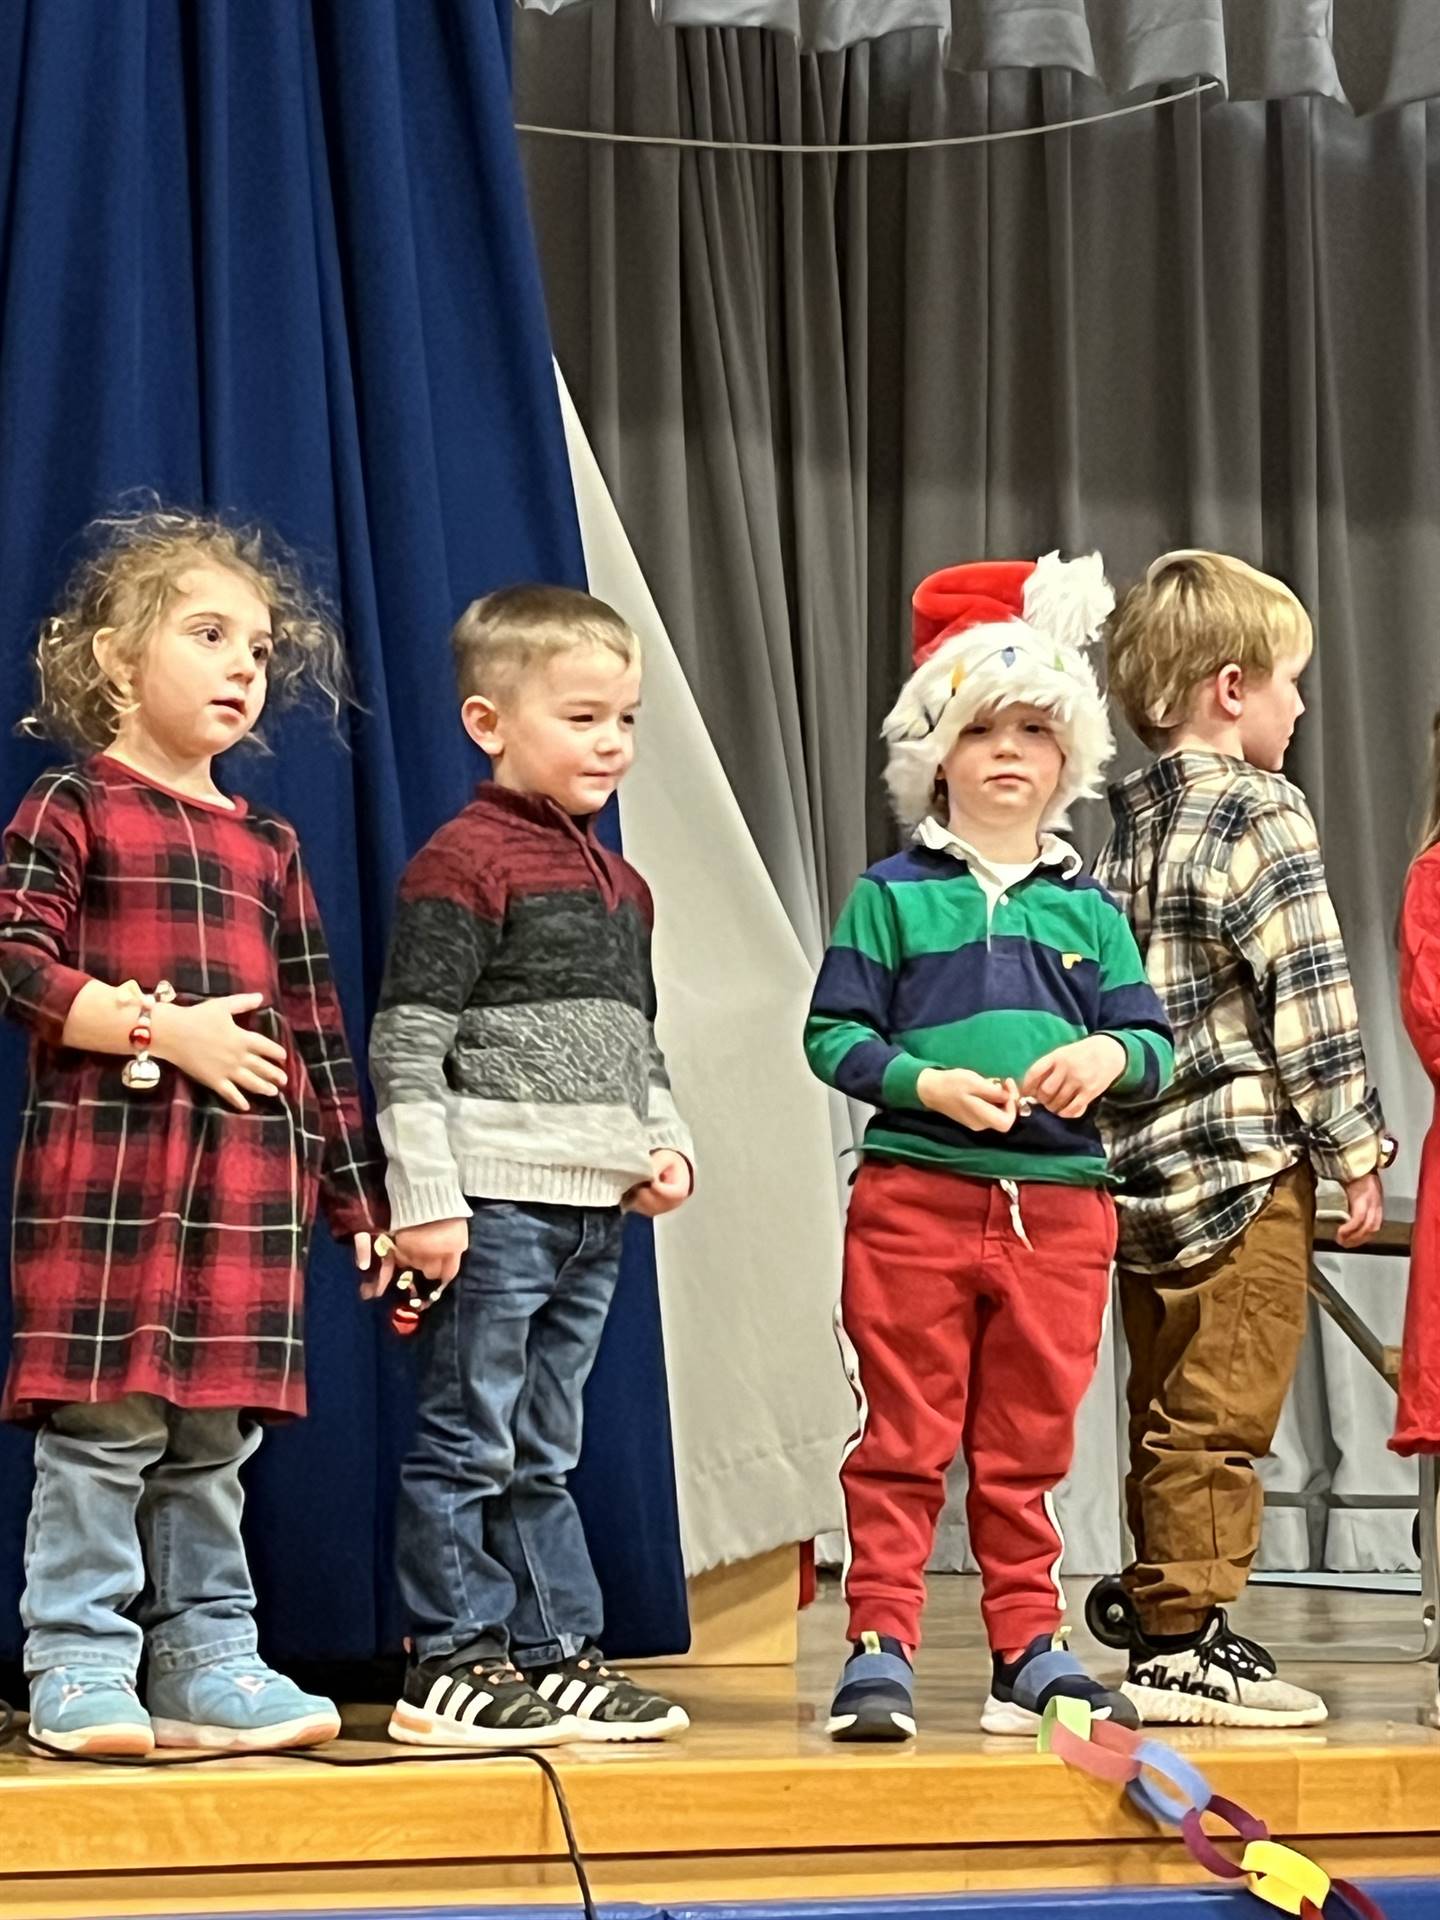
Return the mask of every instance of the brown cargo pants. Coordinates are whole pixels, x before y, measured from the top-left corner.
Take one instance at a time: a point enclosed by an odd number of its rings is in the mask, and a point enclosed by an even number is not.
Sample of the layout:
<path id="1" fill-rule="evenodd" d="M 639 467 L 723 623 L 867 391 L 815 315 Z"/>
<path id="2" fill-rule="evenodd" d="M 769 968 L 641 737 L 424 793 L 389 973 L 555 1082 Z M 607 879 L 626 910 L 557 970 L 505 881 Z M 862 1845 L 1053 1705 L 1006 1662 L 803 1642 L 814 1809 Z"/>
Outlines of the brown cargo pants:
<path id="1" fill-rule="evenodd" d="M 1156 1273 L 1119 1269 L 1120 1307 L 1131 1359 L 1128 1385 L 1130 1465 L 1125 1494 L 1135 1556 L 1123 1579 L 1145 1630 L 1175 1636 L 1199 1630 L 1212 1606 L 1236 1599 L 1246 1583 L 1260 1539 L 1264 1497 L 1253 1463 L 1268 1453 L 1296 1366 L 1307 1318 L 1307 1281 L 1314 1231 L 1315 1181 L 1308 1162 L 1278 1176 L 1263 1208 L 1238 1239 L 1203 1264 Z"/>

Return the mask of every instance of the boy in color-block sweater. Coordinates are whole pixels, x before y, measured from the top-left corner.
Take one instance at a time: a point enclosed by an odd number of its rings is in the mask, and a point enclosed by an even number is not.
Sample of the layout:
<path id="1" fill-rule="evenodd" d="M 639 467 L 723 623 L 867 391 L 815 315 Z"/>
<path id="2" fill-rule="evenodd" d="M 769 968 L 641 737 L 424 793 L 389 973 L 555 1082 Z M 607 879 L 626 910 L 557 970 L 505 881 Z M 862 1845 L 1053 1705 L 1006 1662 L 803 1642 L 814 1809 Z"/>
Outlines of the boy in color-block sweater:
<path id="1" fill-rule="evenodd" d="M 915 672 L 886 722 L 889 786 L 913 844 L 863 875 L 842 913 L 817 981 L 805 1038 L 811 1066 L 829 1084 L 874 1106 L 848 1214 L 841 1312 L 862 1419 L 841 1471 L 849 1549 L 845 1581 L 852 1648 L 833 1701 L 828 1729 L 836 1739 L 899 1739 L 915 1733 L 910 1661 L 919 1638 L 925 1571 L 950 1464 L 963 1444 L 969 1468 L 969 1535 L 980 1566 L 994 1680 L 980 1723 L 987 1732 L 1030 1732 L 1053 1694 L 1079 1696 L 1098 1715 L 1136 1724 L 1129 1702 L 1091 1679 L 1062 1643 L 1059 1539 L 1050 1496 L 1071 1465 L 1075 1414 L 1095 1368 L 1116 1235 L 1104 1151 L 1090 1111 L 1100 1097 L 1154 1096 L 1173 1071 L 1169 1030 L 1124 917 L 1055 832 L 1071 800 L 1093 791 L 1113 745 L 1093 673 L 1081 650 L 1112 604 L 1096 557 L 1067 564 L 1045 560 L 955 567 L 925 580 L 915 594 Z"/>
<path id="2" fill-rule="evenodd" d="M 619 1272 L 623 1209 L 656 1216 L 682 1205 L 691 1190 L 690 1137 L 677 1113 L 653 1030 L 652 902 L 643 878 L 596 839 L 593 822 L 632 762 L 640 676 L 638 644 L 629 627 L 605 604 L 563 588 L 512 588 L 472 604 L 453 634 L 465 729 L 490 758 L 494 775 L 418 854 L 404 873 L 371 1053 L 398 1261 L 446 1287 L 420 1322 L 418 1430 L 403 1468 L 397 1527 L 398 1574 L 411 1626 L 412 1661 L 389 1730 L 408 1743 L 497 1747 L 663 1738 L 689 1724 L 683 1710 L 602 1663 L 600 1594 L 566 1476 L 578 1460 L 582 1391 L 595 1357 Z"/>

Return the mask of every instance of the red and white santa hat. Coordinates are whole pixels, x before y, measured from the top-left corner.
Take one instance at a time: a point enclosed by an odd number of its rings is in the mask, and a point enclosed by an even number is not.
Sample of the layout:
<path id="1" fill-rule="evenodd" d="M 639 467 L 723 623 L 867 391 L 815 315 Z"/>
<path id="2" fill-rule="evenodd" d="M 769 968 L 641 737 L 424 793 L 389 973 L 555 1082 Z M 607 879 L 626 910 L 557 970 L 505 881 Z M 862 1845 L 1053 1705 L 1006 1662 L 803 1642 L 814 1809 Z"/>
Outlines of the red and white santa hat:
<path id="1" fill-rule="evenodd" d="M 1115 604 L 1098 553 L 1063 562 L 1056 552 L 1034 561 L 977 562 L 944 568 L 922 581 L 912 597 L 914 670 L 882 727 L 889 750 L 886 780 L 898 818 L 912 829 L 931 813 L 944 821 L 947 812 L 936 791 L 936 773 L 965 727 L 980 714 L 1004 705 L 1031 704 L 1054 715 L 1065 759 L 1055 797 L 1042 826 L 1063 827 L 1072 801 L 1097 794 L 1114 742 L 1095 672 L 1085 652 Z"/>

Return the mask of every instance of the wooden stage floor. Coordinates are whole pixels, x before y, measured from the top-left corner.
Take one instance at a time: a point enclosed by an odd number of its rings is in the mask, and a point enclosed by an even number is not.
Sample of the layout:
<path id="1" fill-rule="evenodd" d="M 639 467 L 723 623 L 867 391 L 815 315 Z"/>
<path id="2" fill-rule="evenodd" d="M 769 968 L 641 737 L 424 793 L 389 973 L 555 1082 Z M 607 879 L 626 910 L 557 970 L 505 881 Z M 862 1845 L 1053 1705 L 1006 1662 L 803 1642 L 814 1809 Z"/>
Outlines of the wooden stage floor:
<path id="1" fill-rule="evenodd" d="M 1140 1883 L 1203 1884 L 1181 1847 L 1131 1811 L 1116 1790 L 1076 1775 L 1021 1741 L 985 1738 L 974 1727 L 988 1672 L 970 1578 L 935 1579 L 916 1696 L 923 1735 L 911 1749 L 834 1747 L 820 1729 L 843 1646 L 843 1616 L 832 1586 L 803 1619 L 798 1668 L 668 1669 L 665 1683 L 692 1711 L 692 1732 L 667 1746 L 555 1752 L 598 1899 L 609 1901 L 810 1897 Z M 337 1770 L 284 1759 L 231 1761 L 163 1774 L 49 1762 L 12 1748 L 0 1757 L 0 1912 L 9 1920 L 141 1913 L 570 1900 L 574 1889 L 549 1791 L 537 1769 L 517 1759 Z M 1333 1717 L 1324 1727 L 1298 1732 L 1170 1731 L 1162 1735 L 1192 1755 L 1218 1790 L 1252 1809 L 1338 1874 L 1440 1875 L 1440 1734 L 1421 1723 L 1437 1680 L 1432 1666 L 1339 1664 L 1317 1658 L 1286 1670 L 1326 1693 Z M 1254 1588 L 1237 1622 L 1261 1640 L 1332 1647 L 1346 1641 L 1417 1638 L 1418 1600 L 1408 1596 Z M 382 1708 L 353 1708 L 338 1753 L 357 1758 L 385 1751 Z M 1105 1656 L 1078 1630 L 1076 1647 L 1103 1663 Z"/>

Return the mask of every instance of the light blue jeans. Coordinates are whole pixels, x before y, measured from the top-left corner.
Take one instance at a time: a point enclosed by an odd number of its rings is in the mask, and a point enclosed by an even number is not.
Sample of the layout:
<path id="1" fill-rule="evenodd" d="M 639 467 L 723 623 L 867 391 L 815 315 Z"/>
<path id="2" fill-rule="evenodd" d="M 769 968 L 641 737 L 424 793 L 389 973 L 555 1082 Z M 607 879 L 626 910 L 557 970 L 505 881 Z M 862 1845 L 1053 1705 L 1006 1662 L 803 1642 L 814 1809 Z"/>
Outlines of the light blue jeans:
<path id="1" fill-rule="evenodd" d="M 418 1657 L 445 1655 L 484 1640 L 509 1650 L 521 1665 L 544 1665 L 574 1653 L 602 1631 L 601 1596 L 567 1478 L 580 1456 L 583 1388 L 596 1356 L 618 1276 L 624 1222 L 620 1210 L 476 1200 L 470 1226 L 470 1245 L 457 1277 L 423 1318 L 417 1337 L 419 1380 L 417 1431 L 402 1470 L 397 1525 L 397 1571 Z"/>
<path id="2" fill-rule="evenodd" d="M 259 1444 L 261 1429 L 254 1417 L 229 1409 L 185 1409 L 138 1392 L 110 1402 L 57 1407 L 36 1436 L 36 1479 L 27 1532 L 22 1618 L 27 1631 L 24 1666 L 30 1675 L 58 1666 L 103 1666 L 134 1678 L 143 1648 L 154 1668 L 183 1669 L 255 1651 L 254 1594 L 240 1532 L 243 1497 L 239 1470 Z"/>

